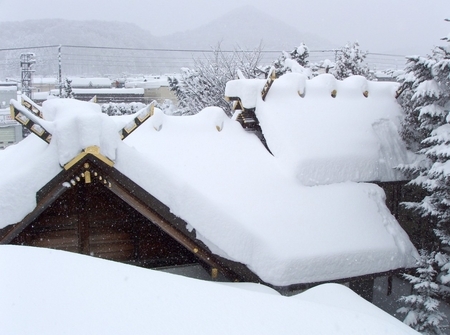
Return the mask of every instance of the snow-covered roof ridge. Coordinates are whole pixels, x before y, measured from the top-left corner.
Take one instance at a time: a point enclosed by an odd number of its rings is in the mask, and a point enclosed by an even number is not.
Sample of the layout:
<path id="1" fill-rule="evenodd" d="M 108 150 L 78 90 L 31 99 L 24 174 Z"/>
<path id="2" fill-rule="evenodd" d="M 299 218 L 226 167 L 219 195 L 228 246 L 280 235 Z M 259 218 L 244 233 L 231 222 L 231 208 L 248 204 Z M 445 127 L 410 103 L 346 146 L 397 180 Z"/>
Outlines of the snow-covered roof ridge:
<path id="1" fill-rule="evenodd" d="M 349 182 L 337 183 L 332 179 L 329 185 L 306 187 L 298 175 L 299 170 L 292 169 L 289 152 L 284 157 L 276 146 L 275 157 L 267 151 L 256 136 L 245 131 L 238 122 L 228 118 L 219 107 L 210 107 L 196 115 L 180 117 L 166 115 L 156 108 L 149 119 L 121 142 L 118 131 L 132 120 L 136 115 L 113 117 L 102 114 L 94 104 L 77 102 L 72 99 L 54 99 L 46 102 L 43 107 L 44 118 L 50 126 L 53 137 L 49 145 L 32 135 L 20 143 L 0 152 L 0 228 L 18 222 L 36 206 L 35 193 L 61 171 L 61 165 L 78 155 L 81 150 L 96 144 L 104 155 L 114 160 L 114 169 L 130 179 L 162 203 L 195 230 L 198 239 L 204 242 L 215 254 L 244 264 L 265 282 L 278 286 L 342 279 L 414 266 L 416 250 L 385 205 L 383 192 L 375 185 Z M 274 101 L 284 81 L 279 79 L 268 94 L 266 104 L 285 104 L 284 99 L 291 100 L 290 93 L 285 93 L 282 100 Z M 264 117 L 266 112 L 262 108 L 260 122 L 276 122 Z M 324 178 L 334 169 L 331 165 L 322 171 Z M 295 99 L 303 100 L 294 90 Z M 310 125 L 301 131 L 314 130 Z M 266 134 L 271 135 L 269 127 L 265 127 Z M 313 162 L 312 171 L 320 164 Z"/>
<path id="2" fill-rule="evenodd" d="M 305 185 L 317 185 L 348 181 L 393 181 L 404 180 L 404 175 L 394 168 L 401 164 L 407 164 L 413 160 L 413 154 L 408 151 L 399 134 L 399 130 L 403 113 L 395 98 L 395 93 L 398 87 L 397 83 L 371 81 L 361 76 L 352 76 L 343 80 L 337 80 L 332 74 L 322 74 L 311 79 L 299 73 L 288 73 L 275 80 L 264 102 L 260 96 L 261 79 L 236 80 L 227 83 L 226 95 L 242 99 L 244 109 L 254 108 L 268 147 L 276 158 Z"/>

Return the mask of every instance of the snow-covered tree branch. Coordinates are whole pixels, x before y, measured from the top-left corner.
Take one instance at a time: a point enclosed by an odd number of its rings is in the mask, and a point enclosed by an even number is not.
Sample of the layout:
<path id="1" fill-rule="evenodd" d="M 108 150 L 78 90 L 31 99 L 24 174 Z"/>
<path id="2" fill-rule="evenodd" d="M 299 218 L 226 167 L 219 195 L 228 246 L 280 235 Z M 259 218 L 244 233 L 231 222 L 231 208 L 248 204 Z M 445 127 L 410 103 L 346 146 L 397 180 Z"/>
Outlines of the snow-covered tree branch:
<path id="1" fill-rule="evenodd" d="M 169 84 L 170 88 L 176 95 L 178 99 L 178 107 L 181 111 L 181 114 L 195 114 L 209 106 L 216 106 L 221 107 L 230 117 L 232 113 L 230 103 L 224 99 L 224 95 L 226 83 L 231 80 L 236 79 L 238 72 L 246 78 L 254 78 L 259 76 L 263 72 L 259 69 L 259 65 L 261 58 L 261 49 L 259 48 L 252 52 L 248 52 L 237 50 L 233 52 L 226 52 L 221 50 L 219 45 L 213 52 L 211 56 L 206 55 L 202 58 L 195 59 L 194 69 L 183 68 L 180 78 L 173 77 L 169 78 Z"/>

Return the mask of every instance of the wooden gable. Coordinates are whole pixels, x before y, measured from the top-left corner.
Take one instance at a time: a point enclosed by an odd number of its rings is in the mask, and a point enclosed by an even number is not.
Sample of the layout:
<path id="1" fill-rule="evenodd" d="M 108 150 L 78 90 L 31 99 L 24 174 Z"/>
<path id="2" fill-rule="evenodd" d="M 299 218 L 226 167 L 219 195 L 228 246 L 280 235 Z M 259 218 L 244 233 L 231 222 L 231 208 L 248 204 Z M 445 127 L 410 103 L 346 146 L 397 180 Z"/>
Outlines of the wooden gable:
<path id="1" fill-rule="evenodd" d="M 167 206 L 163 204 L 102 159 L 90 152 L 81 154 L 78 161 L 70 163 L 70 167 L 59 174 L 37 193 L 37 207 L 21 221 L 0 231 L 0 244 L 15 244 L 59 249 L 132 264 L 149 268 L 172 267 L 190 264 L 199 264 L 208 271 L 213 279 L 220 274 L 232 281 L 247 281 L 260 282 L 262 281 L 242 264 L 229 261 L 211 253 L 205 245 L 195 238 L 195 232 L 189 232 L 184 221 L 172 214 Z"/>

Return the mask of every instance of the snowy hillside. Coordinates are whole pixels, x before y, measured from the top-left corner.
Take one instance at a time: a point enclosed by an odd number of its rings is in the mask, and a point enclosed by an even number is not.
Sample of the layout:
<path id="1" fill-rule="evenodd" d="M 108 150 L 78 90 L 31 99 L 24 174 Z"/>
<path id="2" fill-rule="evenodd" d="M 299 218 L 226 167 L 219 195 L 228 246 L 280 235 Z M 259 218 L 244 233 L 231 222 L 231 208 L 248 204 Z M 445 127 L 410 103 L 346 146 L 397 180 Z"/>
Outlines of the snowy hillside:
<path id="1" fill-rule="evenodd" d="M 261 44 L 264 50 L 291 50 L 302 42 L 306 43 L 311 49 L 320 49 L 336 47 L 329 41 L 322 37 L 309 33 L 301 32 L 282 21 L 274 18 L 259 10 L 252 6 L 244 6 L 235 10 L 231 11 L 210 23 L 196 29 L 171 35 L 164 37 L 163 43 L 170 47 L 177 46 L 185 48 L 193 48 L 208 49 L 212 46 L 216 46 L 220 42 L 223 49 L 233 49 L 238 46 L 244 49 L 253 49 L 257 47 Z"/>
<path id="2" fill-rule="evenodd" d="M 127 47 L 139 48 L 152 47 L 156 48 L 160 46 L 158 39 L 145 30 L 141 29 L 138 25 L 121 22 L 93 21 L 81 21 L 57 19 L 48 19 L 44 20 L 30 20 L 22 22 L 0 22 L 0 39 L 2 42 L 2 48 L 27 47 L 66 44 L 75 45 L 94 46 Z"/>

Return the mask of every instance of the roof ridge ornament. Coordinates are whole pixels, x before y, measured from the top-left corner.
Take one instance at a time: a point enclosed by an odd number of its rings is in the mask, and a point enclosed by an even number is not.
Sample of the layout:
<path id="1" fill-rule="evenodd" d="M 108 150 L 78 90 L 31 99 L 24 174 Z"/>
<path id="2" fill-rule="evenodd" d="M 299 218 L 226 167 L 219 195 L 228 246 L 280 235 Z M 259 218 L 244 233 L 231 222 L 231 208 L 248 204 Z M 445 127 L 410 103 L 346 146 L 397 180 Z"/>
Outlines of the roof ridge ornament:
<path id="1" fill-rule="evenodd" d="M 95 146 L 90 146 L 86 148 L 79 154 L 70 161 L 64 165 L 64 170 L 68 170 L 85 157 L 89 155 L 93 155 L 94 156 L 106 164 L 111 167 L 114 166 L 114 162 L 105 156 L 100 153 L 100 147 L 93 145 Z"/>
<path id="2" fill-rule="evenodd" d="M 21 98 L 22 98 L 21 102 L 23 106 L 40 118 L 43 119 L 43 115 L 41 107 L 35 103 L 32 99 L 25 95 L 22 95 Z"/>
<path id="3" fill-rule="evenodd" d="M 136 117 L 124 127 L 119 131 L 120 137 L 122 141 L 134 131 L 149 118 L 154 114 L 155 103 L 154 99 L 147 107 L 139 112 L 138 112 Z M 159 128 L 155 130 L 159 131 Z"/>
<path id="4" fill-rule="evenodd" d="M 272 67 L 267 78 L 267 80 L 261 92 L 261 96 L 263 101 L 265 101 L 265 99 L 273 83 L 276 78 L 276 72 L 274 68 Z"/>
<path id="5" fill-rule="evenodd" d="M 41 119 L 43 122 L 42 114 L 40 115 L 36 113 L 31 109 L 26 106 L 18 105 L 18 106 L 11 102 L 10 107 L 11 118 L 17 121 L 33 133 L 44 141 L 50 143 L 52 136 L 45 128 L 41 123 Z M 29 105 L 29 102 L 25 102 L 25 104 Z M 33 109 L 34 106 L 30 104 Z"/>

